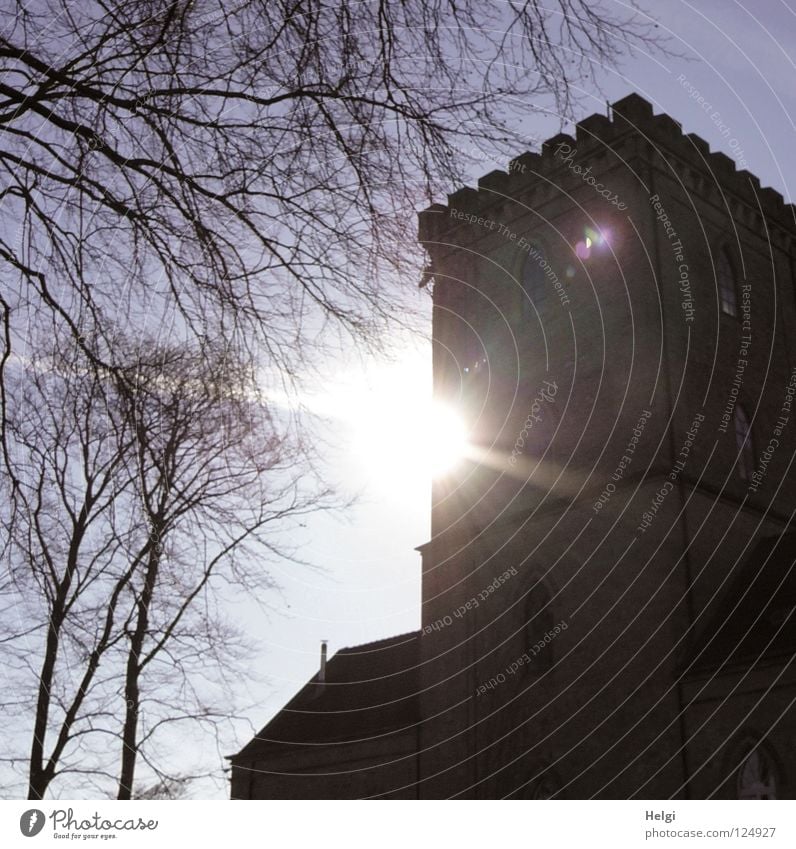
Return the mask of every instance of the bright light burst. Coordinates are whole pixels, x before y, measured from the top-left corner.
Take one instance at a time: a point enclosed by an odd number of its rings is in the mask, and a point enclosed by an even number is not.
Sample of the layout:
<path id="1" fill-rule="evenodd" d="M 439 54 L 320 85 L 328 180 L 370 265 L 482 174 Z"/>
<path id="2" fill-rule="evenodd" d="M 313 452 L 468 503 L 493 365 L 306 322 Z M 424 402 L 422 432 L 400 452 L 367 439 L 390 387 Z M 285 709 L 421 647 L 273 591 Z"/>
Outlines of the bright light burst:
<path id="1" fill-rule="evenodd" d="M 466 455 L 468 447 L 467 431 L 461 418 L 453 409 L 441 404 L 433 404 L 429 412 L 428 437 L 419 450 L 421 462 L 431 473 L 434 477 L 438 477 L 452 470 Z"/>
<path id="2" fill-rule="evenodd" d="M 575 253 L 578 258 L 582 260 L 588 260 L 591 256 L 593 248 L 610 246 L 610 231 L 606 229 L 595 229 L 590 227 L 586 227 L 584 233 L 584 237 L 575 244 Z"/>
<path id="3" fill-rule="evenodd" d="M 321 415 L 337 420 L 342 426 L 342 440 L 350 442 L 350 456 L 371 481 L 390 487 L 418 485 L 452 471 L 469 453 L 466 425 L 453 407 L 431 402 L 430 364 L 419 352 L 396 363 L 374 363 L 345 369 L 321 392 L 305 400 L 310 408 Z"/>

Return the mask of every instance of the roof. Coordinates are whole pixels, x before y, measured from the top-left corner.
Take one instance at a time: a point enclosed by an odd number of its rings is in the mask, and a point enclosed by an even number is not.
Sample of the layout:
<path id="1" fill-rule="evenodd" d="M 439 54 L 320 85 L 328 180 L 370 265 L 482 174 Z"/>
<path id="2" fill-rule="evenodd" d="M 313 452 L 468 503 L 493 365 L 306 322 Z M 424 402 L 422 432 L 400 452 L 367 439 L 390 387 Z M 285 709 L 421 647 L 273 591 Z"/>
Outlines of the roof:
<path id="1" fill-rule="evenodd" d="M 290 746 L 331 744 L 356 741 L 393 733 L 400 729 L 413 727 L 419 722 L 418 682 L 420 630 L 357 646 L 341 649 L 327 661 L 325 682 L 319 682 L 317 673 L 260 732 L 238 753 L 231 758 L 233 763 L 248 761 Z"/>
<path id="2" fill-rule="evenodd" d="M 794 654 L 796 650 L 796 554 L 796 532 L 761 539 L 750 553 L 710 621 L 696 642 L 690 666 L 691 670 L 712 669 L 722 665 L 748 664 L 759 658 L 768 660 Z"/>

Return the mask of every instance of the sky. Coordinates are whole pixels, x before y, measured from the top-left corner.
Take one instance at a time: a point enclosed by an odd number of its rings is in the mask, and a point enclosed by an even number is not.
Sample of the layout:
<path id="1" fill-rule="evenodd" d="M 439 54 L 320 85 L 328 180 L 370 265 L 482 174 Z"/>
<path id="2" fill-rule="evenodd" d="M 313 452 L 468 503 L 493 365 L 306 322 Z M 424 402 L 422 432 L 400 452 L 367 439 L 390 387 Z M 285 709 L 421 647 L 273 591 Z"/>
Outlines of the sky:
<path id="1" fill-rule="evenodd" d="M 321 639 L 329 640 L 329 655 L 344 648 L 420 627 L 420 556 L 414 549 L 428 539 L 430 512 L 430 477 L 420 456 L 427 447 L 431 376 L 429 343 L 416 341 L 407 344 L 399 362 L 335 361 L 305 402 L 320 415 L 330 444 L 327 473 L 350 494 L 359 493 L 359 502 L 342 517 L 320 516 L 308 519 L 302 555 L 322 568 L 316 570 L 285 563 L 271 570 L 282 591 L 270 599 L 271 612 L 247 606 L 241 615 L 247 631 L 259 643 L 247 696 L 252 706 L 247 712 L 253 728 L 261 728 L 318 669 Z M 635 91 L 652 103 L 656 113 L 665 112 L 708 142 L 713 150 L 721 150 L 769 185 L 793 200 L 796 178 L 790 165 L 794 151 L 796 103 L 796 13 L 781 0 L 688 2 L 668 0 L 655 6 L 659 32 L 675 56 L 636 54 L 617 68 L 595 68 L 601 93 L 589 82 L 581 89 L 582 118 Z M 548 138 L 560 130 L 559 115 L 532 115 L 523 128 L 529 138 Z M 495 166 L 483 161 L 470 166 L 471 182 Z M 428 298 L 418 293 L 418 302 L 428 322 L 431 310 Z M 214 791 L 225 796 L 223 784 Z M 620 14 L 628 7 L 617 3 Z"/>
<path id="2" fill-rule="evenodd" d="M 430 535 L 431 456 L 457 448 L 448 423 L 445 441 L 439 443 L 432 425 L 430 341 L 426 338 L 392 338 L 391 350 L 401 352 L 391 360 L 362 359 L 352 354 L 330 359 L 323 373 L 306 382 L 301 404 L 314 415 L 326 459 L 325 476 L 356 503 L 342 514 L 309 516 L 302 532 L 291 540 L 311 567 L 282 561 L 268 566 L 279 589 L 268 594 L 265 607 L 242 598 L 231 603 L 230 613 L 255 646 L 247 675 L 239 683 L 249 728 L 237 725 L 239 735 L 222 754 L 229 755 L 241 747 L 318 671 L 321 640 L 328 640 L 330 656 L 340 649 L 420 628 L 420 556 L 416 550 Z M 595 77 L 578 88 L 578 119 L 606 111 L 606 104 L 636 92 L 652 103 L 656 113 L 665 113 L 718 149 L 784 195 L 787 202 L 796 200 L 796 176 L 791 165 L 796 146 L 796 11 L 784 0 L 701 0 L 695 3 L 684 0 L 639 0 L 653 10 L 659 36 L 671 54 L 637 52 L 614 67 L 594 67 Z M 527 149 L 539 150 L 539 141 L 574 128 L 553 112 L 518 103 Z M 430 335 L 430 296 L 412 280 L 405 287 L 411 305 L 420 314 L 420 330 Z M 494 151 L 484 150 L 463 165 L 467 182 L 474 186 L 480 176 L 496 167 Z M 180 736 L 176 742 L 212 766 L 219 762 L 213 742 L 199 736 L 187 743 Z M 190 796 L 228 798 L 229 786 L 219 773 L 214 780 L 196 782 Z M 621 17 L 631 9 L 623 0 L 602 0 Z M 503 0 L 486 0 L 497 7 Z"/>

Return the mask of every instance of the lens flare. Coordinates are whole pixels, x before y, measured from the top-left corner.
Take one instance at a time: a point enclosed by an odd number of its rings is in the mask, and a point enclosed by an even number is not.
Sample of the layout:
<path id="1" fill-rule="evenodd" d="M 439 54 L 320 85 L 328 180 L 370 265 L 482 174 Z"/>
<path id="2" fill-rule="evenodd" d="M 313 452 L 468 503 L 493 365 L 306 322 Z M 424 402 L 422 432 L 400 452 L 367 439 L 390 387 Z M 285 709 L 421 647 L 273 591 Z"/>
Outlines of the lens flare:
<path id="1" fill-rule="evenodd" d="M 423 450 L 427 466 L 433 477 L 439 477 L 453 470 L 466 456 L 468 445 L 468 435 L 463 420 L 453 409 L 443 404 L 436 403 L 431 406 L 428 437 Z"/>

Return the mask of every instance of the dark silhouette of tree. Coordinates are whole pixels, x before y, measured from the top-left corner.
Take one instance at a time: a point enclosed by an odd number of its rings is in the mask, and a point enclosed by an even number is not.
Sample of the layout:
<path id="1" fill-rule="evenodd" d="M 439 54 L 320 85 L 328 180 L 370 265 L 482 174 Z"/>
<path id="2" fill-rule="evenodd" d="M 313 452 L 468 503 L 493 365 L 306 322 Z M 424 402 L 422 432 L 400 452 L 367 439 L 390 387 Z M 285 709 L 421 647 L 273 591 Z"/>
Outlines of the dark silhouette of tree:
<path id="1" fill-rule="evenodd" d="M 102 658 L 123 638 L 116 623 L 125 588 L 146 552 L 147 544 L 136 550 L 129 535 L 117 526 L 117 512 L 131 499 L 133 481 L 126 468 L 126 455 L 134 446 L 132 427 L 126 422 L 101 376 L 78 367 L 79 358 L 58 356 L 57 368 L 53 356 L 34 357 L 24 369 L 18 365 L 11 383 L 12 393 L 8 509 L 3 522 L 8 533 L 9 605 L 5 639 L 6 663 L 30 674 L 35 683 L 34 718 L 29 763 L 29 797 L 41 798 L 72 743 L 78 743 L 87 723 L 100 719 L 107 707 L 102 696 L 92 699 Z M 35 640 L 44 638 L 44 650 L 30 650 Z M 54 739 L 46 753 L 48 735 Z"/>
<path id="2" fill-rule="evenodd" d="M 457 145 L 479 141 L 509 151 L 519 122 L 546 95 L 567 115 L 572 99 L 570 83 L 590 72 L 591 62 L 611 62 L 630 46 L 651 42 L 650 28 L 630 18 L 618 18 L 591 0 L 497 4 L 446 0 L 341 4 L 215 0 L 27 3 L 14 2 L 0 36 L 0 166 L 4 174 L 0 259 L 20 286 L 0 306 L 20 331 L 32 310 L 46 309 L 80 341 L 88 322 L 107 344 L 85 353 L 108 362 L 114 327 L 178 321 L 200 338 L 223 331 L 262 345 L 283 375 L 294 375 L 314 346 L 320 322 L 331 320 L 360 340 L 375 341 L 385 318 L 397 315 L 394 282 L 414 267 L 414 208 L 449 187 L 456 174 Z"/>
<path id="3" fill-rule="evenodd" d="M 190 782 L 190 778 L 182 777 L 175 777 L 175 778 L 159 781 L 152 785 L 138 790 L 133 797 L 137 800 L 173 800 L 185 798 Z"/>
<path id="4" fill-rule="evenodd" d="M 175 779 L 148 750 L 154 748 L 159 729 L 184 720 L 214 724 L 224 716 L 191 681 L 191 675 L 222 667 L 234 654 L 236 635 L 217 608 L 214 577 L 253 594 L 272 584 L 264 561 L 269 555 L 290 556 L 272 530 L 329 504 L 329 492 L 311 483 L 307 452 L 274 418 L 258 392 L 253 368 L 229 349 L 206 343 L 204 351 L 186 343 L 159 344 L 146 339 L 123 345 L 117 335 L 114 370 L 86 369 L 82 353 L 67 341 L 15 370 L 10 436 L 9 512 L 5 515 L 11 580 L 3 595 L 25 605 L 24 621 L 7 621 L 4 643 L 19 672 L 35 673 L 34 721 L 29 762 L 29 797 L 39 800 L 57 775 L 78 773 L 109 777 L 115 772 L 110 758 L 95 764 L 97 738 L 110 735 L 119 740 L 118 798 L 129 799 L 139 756 L 166 784 Z M 31 640 L 44 638 L 43 651 L 30 652 Z M 141 719 L 148 693 L 148 718 Z"/>
<path id="5" fill-rule="evenodd" d="M 256 378 L 236 356 L 216 345 L 209 345 L 211 353 L 166 346 L 147 353 L 123 373 L 123 408 L 135 434 L 135 491 L 151 545 L 142 568 L 134 577 L 134 608 L 125 627 L 127 647 L 124 681 L 125 716 L 122 730 L 121 768 L 118 799 L 130 799 L 141 740 L 154 734 L 152 724 L 141 730 L 142 683 L 148 670 L 160 663 L 159 694 L 178 678 L 183 694 L 189 685 L 191 663 L 203 670 L 213 658 L 222 664 L 226 638 L 223 613 L 216 621 L 208 604 L 210 581 L 219 569 L 240 587 L 252 592 L 271 583 L 262 566 L 263 553 L 287 554 L 275 546 L 277 528 L 323 506 L 330 493 L 313 487 L 307 492 L 308 466 L 302 447 L 282 431 L 258 396 Z M 174 723 L 187 712 L 170 702 L 156 724 Z M 215 716 L 204 707 L 188 716 L 212 722 Z M 147 763 L 166 780 L 150 757 Z"/>

